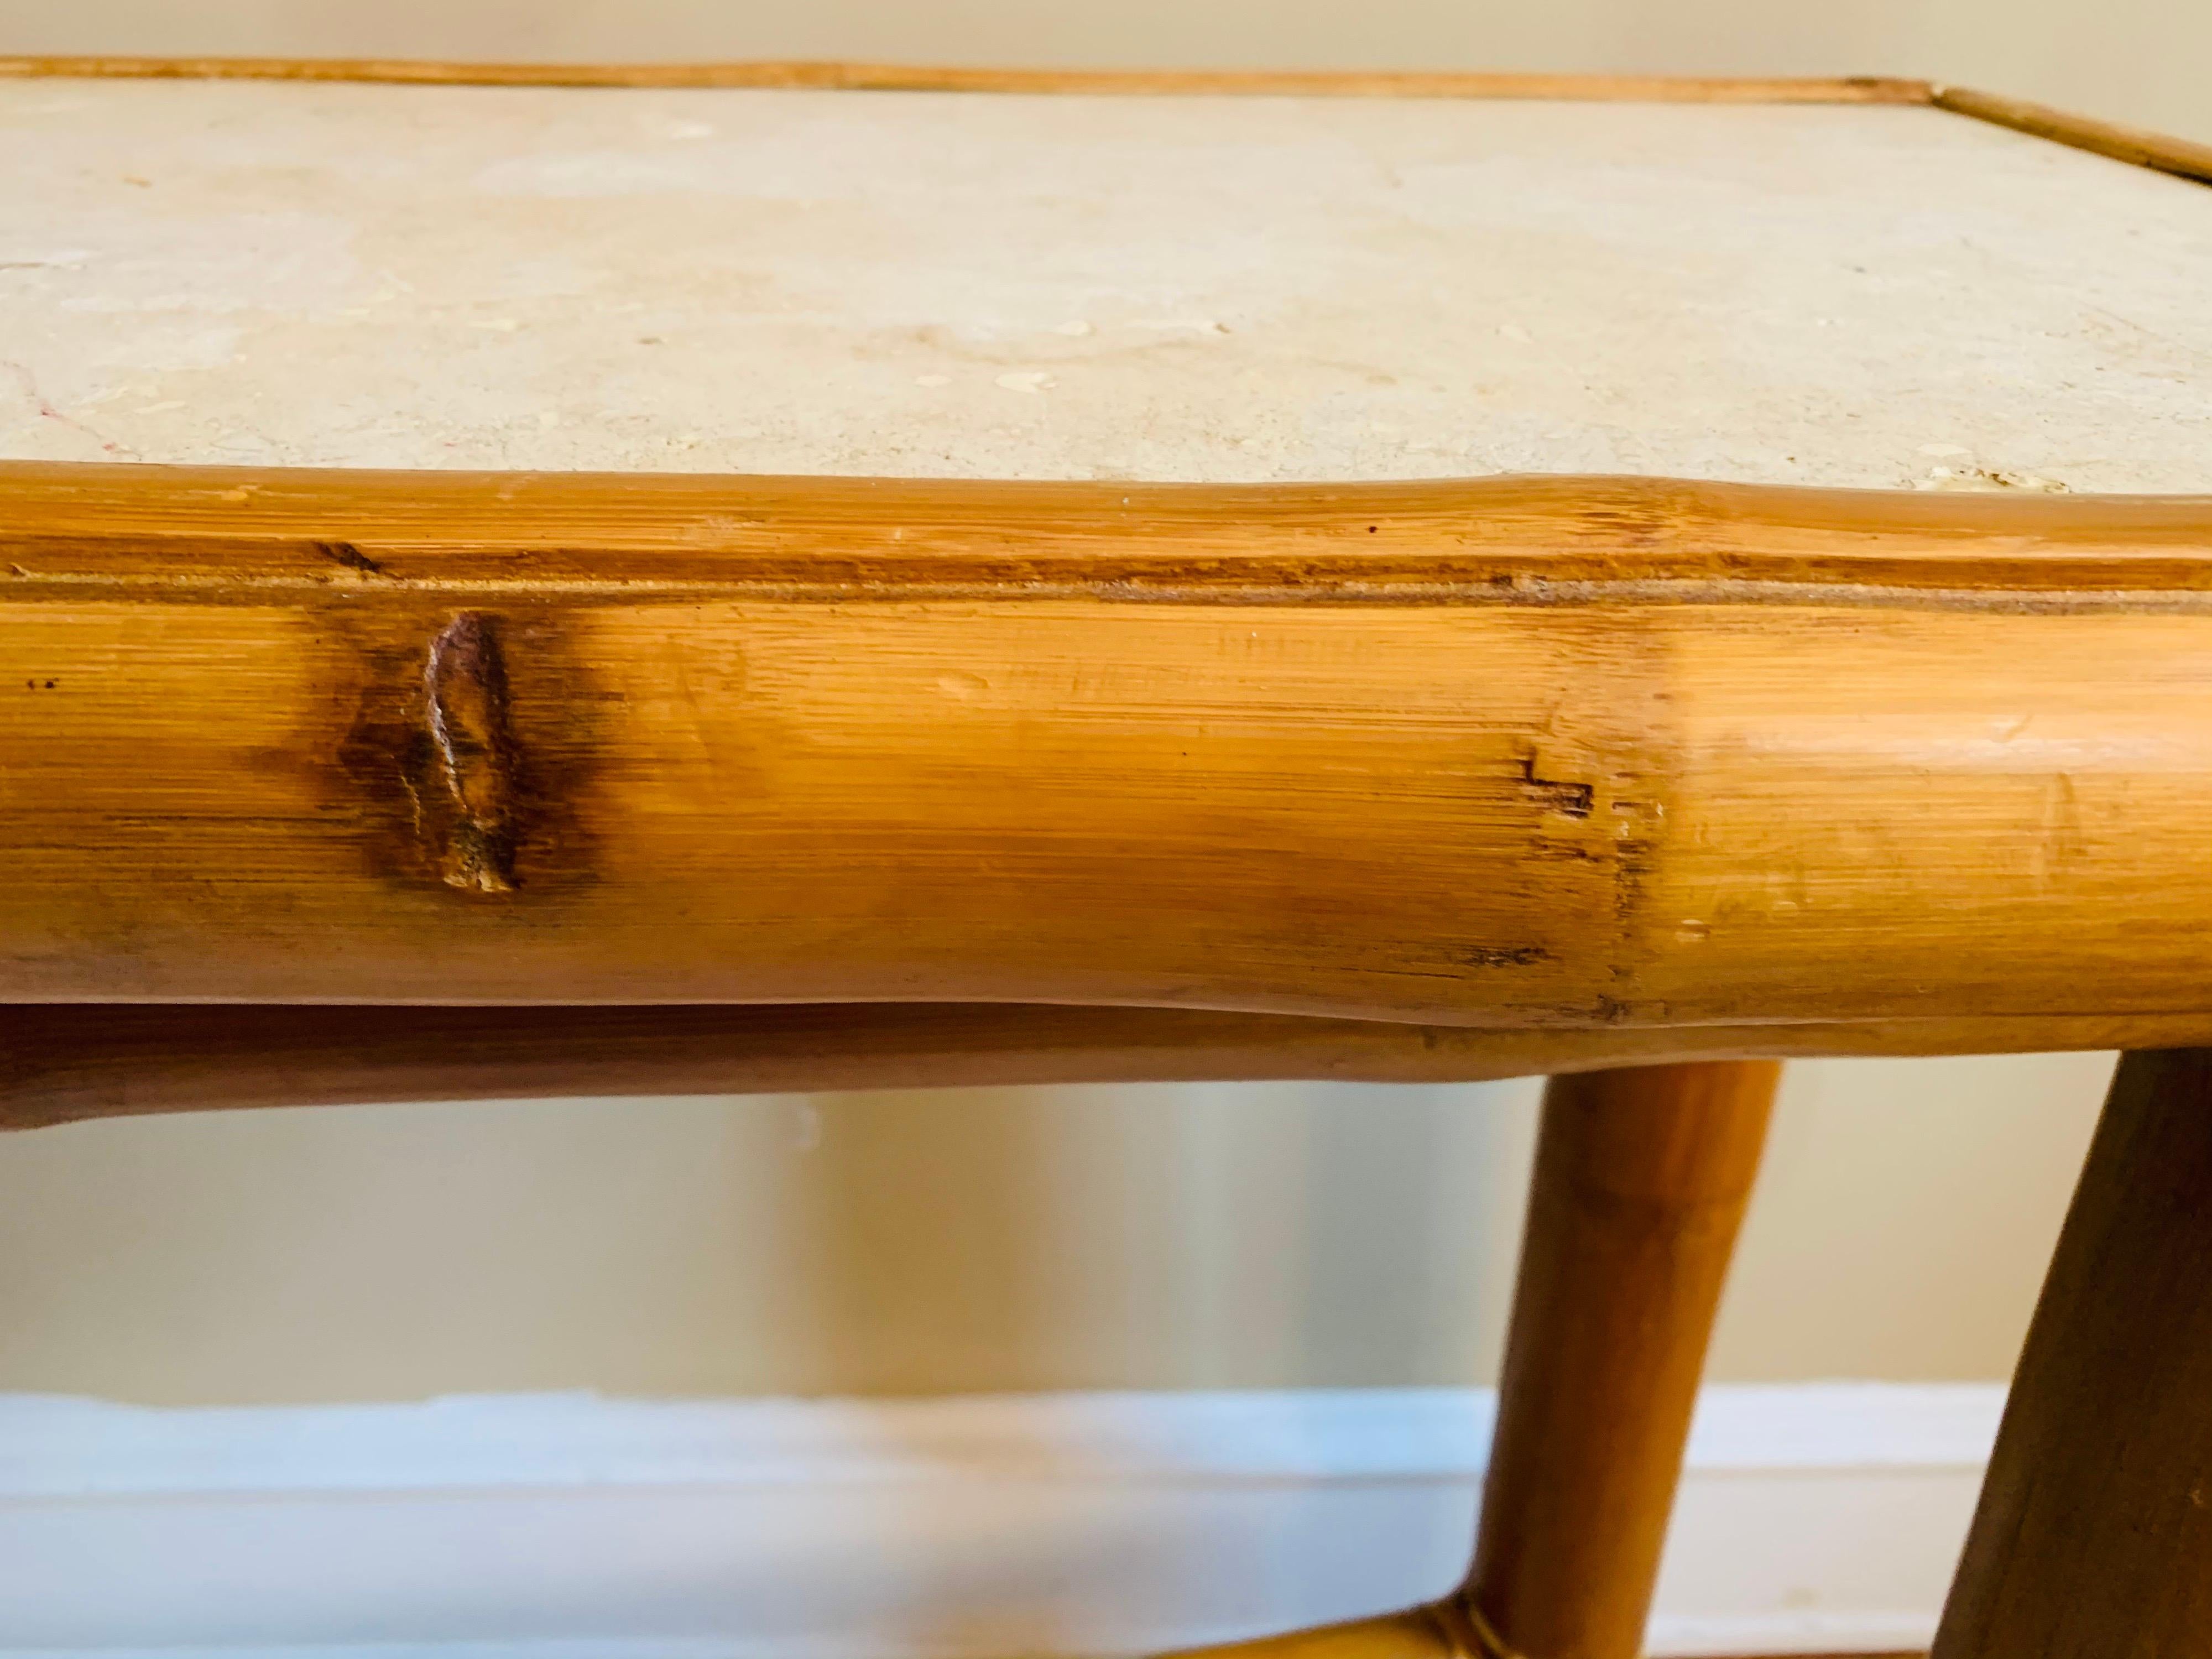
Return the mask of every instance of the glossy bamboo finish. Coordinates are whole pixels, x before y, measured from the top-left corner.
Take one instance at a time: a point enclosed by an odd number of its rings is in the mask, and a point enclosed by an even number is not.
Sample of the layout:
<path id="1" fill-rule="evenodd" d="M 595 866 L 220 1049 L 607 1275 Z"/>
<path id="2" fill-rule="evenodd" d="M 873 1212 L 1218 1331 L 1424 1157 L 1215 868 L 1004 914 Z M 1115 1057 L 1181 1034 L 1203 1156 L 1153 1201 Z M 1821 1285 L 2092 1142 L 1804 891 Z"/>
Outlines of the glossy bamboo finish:
<path id="1" fill-rule="evenodd" d="M 726 594 L 796 599 L 1065 598 L 1252 605 L 1328 599 L 1369 604 L 1844 603 L 1996 611 L 2212 605 L 2212 495 L 2138 496 L 1853 491 L 1638 477 L 1534 476 L 1348 484 L 1154 484 L 647 473 L 382 471 L 0 461 L 0 597 L 222 598 L 333 589 L 348 600 L 404 593 L 696 599 Z"/>
<path id="2" fill-rule="evenodd" d="M 194 1109 L 575 1095 L 648 1095 L 1127 1081 L 1319 1079 L 1420 1082 L 1469 1081 L 1648 1062 L 1833 1054 L 1898 1055 L 2094 1048 L 2184 1040 L 2212 1024 L 2200 1017 L 2164 1021 L 1903 1021 L 1873 1024 L 1515 1031 L 1201 1011 L 992 1004 L 517 1007 L 142 1004 L 0 1006 L 0 1129 L 103 1116 Z"/>
<path id="3" fill-rule="evenodd" d="M 0 818 L 0 999 L 605 1002 L 1033 1001 L 1206 1007 L 1519 1030 L 2202 1015 L 2212 884 L 2199 828 L 2212 813 L 2212 501 L 1859 495 L 1615 479 L 1295 489 L 266 473 L 29 465 L 0 470 L 0 762 L 25 809 Z"/>
<path id="4" fill-rule="evenodd" d="M 2212 1654 L 2212 1049 L 2129 1054 L 2114 1081 L 2027 1338 L 1972 1528 L 1934 1650 L 1934 1659 L 2104 1659 L 2121 1654 L 2192 1659 Z"/>
<path id="5" fill-rule="evenodd" d="M 744 88 L 1024 94 L 1419 97 L 1741 103 L 1926 103 L 1932 89 L 1924 81 L 1893 77 L 1715 77 L 1395 71 L 1035 70 L 809 61 L 660 64 L 474 64 L 416 60 L 47 56 L 0 58 L 0 77 L 208 78 L 422 84 L 631 88 Z"/>
<path id="6" fill-rule="evenodd" d="M 1555 1079 L 1547 1089 L 1474 1563 L 1463 1595 L 1470 1623 L 1508 1652 L 1540 1659 L 1635 1659 L 1640 1650 L 1711 1331 L 1741 1219 L 1756 1175 L 1779 1068 L 1769 1062 L 1620 1069 Z"/>

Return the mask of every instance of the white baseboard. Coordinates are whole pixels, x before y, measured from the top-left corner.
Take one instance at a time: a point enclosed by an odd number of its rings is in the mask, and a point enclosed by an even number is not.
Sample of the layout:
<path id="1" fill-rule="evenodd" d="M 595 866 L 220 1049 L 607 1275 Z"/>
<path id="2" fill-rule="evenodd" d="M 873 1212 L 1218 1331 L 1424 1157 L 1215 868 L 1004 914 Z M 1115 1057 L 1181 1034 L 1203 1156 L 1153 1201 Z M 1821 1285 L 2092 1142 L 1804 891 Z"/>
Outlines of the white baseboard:
<path id="1" fill-rule="evenodd" d="M 574 1395 L 451 1399 L 410 1406 L 158 1411 L 73 1400 L 0 1396 L 0 1655 L 392 1659 L 995 1659 L 1009 1655 L 1131 1655 L 1379 1611 L 1440 1593 L 1464 1565 L 1493 1400 L 1474 1389 L 1075 1395 L 896 1401 L 633 1402 Z M 1997 1387 L 1821 1384 L 1710 1389 L 1704 1398 L 1650 1635 L 1655 1654 L 1862 1651 L 1924 1646 L 1965 1528 L 2002 1400 Z"/>

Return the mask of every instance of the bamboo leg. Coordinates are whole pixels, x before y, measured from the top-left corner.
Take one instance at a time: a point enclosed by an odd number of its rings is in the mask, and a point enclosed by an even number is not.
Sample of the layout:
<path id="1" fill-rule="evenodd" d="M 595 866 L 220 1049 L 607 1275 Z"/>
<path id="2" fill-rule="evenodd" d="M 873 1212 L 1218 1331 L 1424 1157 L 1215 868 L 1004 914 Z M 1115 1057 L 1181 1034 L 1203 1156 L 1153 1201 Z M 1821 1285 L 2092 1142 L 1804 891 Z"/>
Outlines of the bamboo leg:
<path id="1" fill-rule="evenodd" d="M 1779 1066 L 1772 1061 L 1728 1061 L 1643 1067 L 1555 1078 L 1548 1084 L 1476 1558 L 1467 1585 L 1436 1604 L 1394 1614 L 1211 1650 L 1219 1659 L 1635 1659 L 1643 1632 L 1717 1298 L 1759 1157 Z"/>
<path id="2" fill-rule="evenodd" d="M 1635 1659 L 1640 1646 L 1710 1333 L 1741 1215 L 1755 1175 L 1779 1067 L 1770 1062 L 1726 1062 L 1611 1071 L 1553 1079 L 1547 1092 L 1475 1560 L 1462 1599 L 1477 1628 L 1505 1650 L 1538 1659 Z"/>
<path id="3" fill-rule="evenodd" d="M 2127 1654 L 2192 1659 L 2212 1654 L 2212 1049 L 2130 1053 L 2118 1070 L 2027 1340 L 1969 1539 L 1934 1648 L 1935 1659 L 2111 1659 Z"/>

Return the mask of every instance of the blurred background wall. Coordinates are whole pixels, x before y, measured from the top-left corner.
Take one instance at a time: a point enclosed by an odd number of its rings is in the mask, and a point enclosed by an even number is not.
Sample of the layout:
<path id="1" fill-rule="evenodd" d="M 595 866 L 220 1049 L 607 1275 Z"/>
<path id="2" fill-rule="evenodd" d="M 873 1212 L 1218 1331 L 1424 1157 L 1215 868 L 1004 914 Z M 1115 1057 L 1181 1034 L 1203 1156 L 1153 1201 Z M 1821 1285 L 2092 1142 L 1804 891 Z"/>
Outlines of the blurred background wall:
<path id="1" fill-rule="evenodd" d="M 593 1388 L 617 1394 L 859 1393 L 1480 1382 L 1495 1376 L 1534 1121 L 1534 1084 L 1455 1087 L 1220 1085 L 935 1091 L 831 1097 L 421 1105 L 106 1121 L 0 1139 L 0 1388 L 177 1404 L 407 1398 L 447 1392 Z M 1820 1063 L 1793 1066 L 1718 1335 L 1713 1374 L 1727 1380 L 2000 1378 L 2009 1370 L 2110 1065 L 2106 1056 Z"/>
<path id="2" fill-rule="evenodd" d="M 1498 1358 L 1534 1121 L 1534 1083 L 1455 1088 L 1223 1085 L 431 1105 L 104 1122 L 0 1139 L 0 1388 L 173 1403 L 396 1399 L 457 1391 L 574 1389 L 669 1395 L 1486 1382 Z M 1736 0 L 1559 0 L 1541 8 L 1450 0 L 811 0 L 805 5 L 682 0 L 0 0 L 0 52 L 621 59 L 801 57 L 1029 64 L 1458 67 L 1717 73 L 1901 72 L 1980 85 L 2212 139 L 2212 7 L 2149 0 L 1841 0 L 1817 9 Z M 1712 1374 L 1722 1380 L 2001 1378 L 2009 1370 L 2111 1062 L 2107 1055 L 1794 1066 L 1718 1335 Z"/>

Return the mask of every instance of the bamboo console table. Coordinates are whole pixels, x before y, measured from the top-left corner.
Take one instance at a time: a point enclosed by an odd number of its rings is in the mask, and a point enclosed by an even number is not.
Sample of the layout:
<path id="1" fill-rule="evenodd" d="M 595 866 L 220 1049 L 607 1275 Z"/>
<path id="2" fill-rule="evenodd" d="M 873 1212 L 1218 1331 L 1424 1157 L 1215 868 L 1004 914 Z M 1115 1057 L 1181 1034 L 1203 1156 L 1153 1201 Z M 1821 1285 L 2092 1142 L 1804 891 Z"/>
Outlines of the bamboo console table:
<path id="1" fill-rule="evenodd" d="M 1085 1079 L 1553 1075 L 1474 1572 L 1435 1607 L 1260 1644 L 1284 1659 L 1629 1659 L 1639 1643 L 1707 1335 L 1781 1058 L 2120 1047 L 2124 1059 L 2036 1321 L 1937 1649 L 1941 1659 L 2212 1652 L 2212 151 L 1921 83 L 962 73 L 808 64 L 620 70 L 27 59 L 0 64 L 0 1122 L 266 1103 Z"/>

